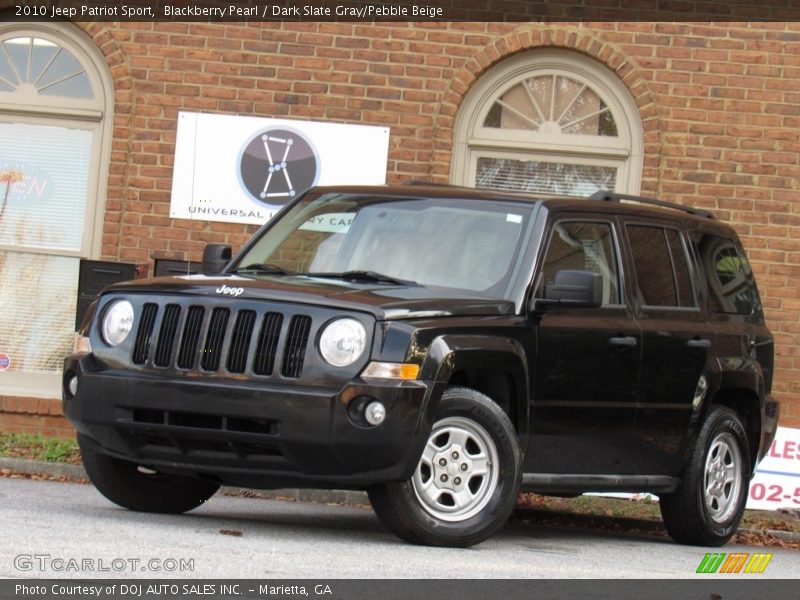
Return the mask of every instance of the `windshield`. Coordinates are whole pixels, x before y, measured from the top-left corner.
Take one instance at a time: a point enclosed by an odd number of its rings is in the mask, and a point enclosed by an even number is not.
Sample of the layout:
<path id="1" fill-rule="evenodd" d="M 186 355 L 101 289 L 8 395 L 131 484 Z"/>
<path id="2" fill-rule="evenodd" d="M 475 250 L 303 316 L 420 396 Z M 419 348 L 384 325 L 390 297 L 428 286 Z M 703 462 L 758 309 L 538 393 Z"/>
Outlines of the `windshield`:
<path id="1" fill-rule="evenodd" d="M 447 288 L 500 295 L 505 291 L 531 212 L 531 207 L 511 202 L 488 203 L 484 201 L 445 199 L 405 198 L 327 193 L 321 195 L 309 194 L 283 216 L 235 263 L 239 272 L 317 277 L 331 277 L 376 282 Z"/>

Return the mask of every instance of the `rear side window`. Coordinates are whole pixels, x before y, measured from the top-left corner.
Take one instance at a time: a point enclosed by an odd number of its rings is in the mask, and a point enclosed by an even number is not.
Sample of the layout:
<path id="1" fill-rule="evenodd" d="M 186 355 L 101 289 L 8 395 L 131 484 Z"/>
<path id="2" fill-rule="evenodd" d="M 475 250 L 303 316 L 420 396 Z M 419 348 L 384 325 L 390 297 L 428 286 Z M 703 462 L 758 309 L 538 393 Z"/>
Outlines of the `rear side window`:
<path id="1" fill-rule="evenodd" d="M 758 294 L 751 268 L 745 254 L 734 241 L 720 236 L 698 233 L 693 237 L 706 274 L 711 310 L 717 313 L 750 315 L 758 305 Z"/>
<path id="2" fill-rule="evenodd" d="M 686 253 L 680 234 L 676 229 L 645 225 L 628 225 L 626 228 L 633 256 L 640 299 L 643 304 L 649 306 L 674 307 L 695 307 L 696 303 Z"/>

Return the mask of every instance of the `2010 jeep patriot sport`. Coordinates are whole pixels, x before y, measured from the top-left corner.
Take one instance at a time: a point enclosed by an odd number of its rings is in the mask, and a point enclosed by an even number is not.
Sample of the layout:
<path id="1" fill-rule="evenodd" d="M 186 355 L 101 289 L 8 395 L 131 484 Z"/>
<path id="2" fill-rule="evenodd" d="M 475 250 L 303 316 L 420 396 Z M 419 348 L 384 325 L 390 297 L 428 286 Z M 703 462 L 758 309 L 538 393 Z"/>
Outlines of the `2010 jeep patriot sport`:
<path id="1" fill-rule="evenodd" d="M 534 199 L 449 186 L 310 189 L 265 226 L 219 274 L 132 281 L 104 290 L 64 365 L 64 412 L 76 426 L 87 472 L 98 489 L 111 500 L 133 510 L 181 513 L 202 504 L 223 484 L 266 488 L 296 486 L 366 489 L 376 512 L 389 529 L 411 542 L 464 547 L 486 539 L 506 521 L 520 489 L 558 496 L 609 490 L 658 493 L 665 525 L 674 539 L 689 544 L 722 545 L 740 523 L 752 471 L 774 438 L 779 404 L 770 397 L 774 350 L 749 265 L 736 234 L 705 211 L 600 192 L 590 199 Z"/>

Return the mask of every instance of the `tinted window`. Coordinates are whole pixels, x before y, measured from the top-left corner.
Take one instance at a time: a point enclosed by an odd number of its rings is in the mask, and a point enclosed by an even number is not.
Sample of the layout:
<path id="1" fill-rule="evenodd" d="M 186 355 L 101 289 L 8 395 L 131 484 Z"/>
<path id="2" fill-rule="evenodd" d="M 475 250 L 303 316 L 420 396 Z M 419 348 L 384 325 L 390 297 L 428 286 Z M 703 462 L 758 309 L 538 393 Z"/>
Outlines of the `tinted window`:
<path id="1" fill-rule="evenodd" d="M 720 313 L 749 314 L 758 306 L 758 296 L 752 272 L 748 261 L 735 242 L 725 238 L 708 234 L 697 234 L 694 239 L 706 274 L 712 311 Z"/>
<path id="2" fill-rule="evenodd" d="M 540 295 L 545 285 L 550 285 L 554 283 L 556 272 L 563 270 L 585 270 L 600 274 L 603 281 L 603 305 L 620 303 L 617 257 L 613 241 L 611 225 L 604 223 L 561 222 L 554 225 L 552 236 L 545 257 L 539 287 Z"/>
<path id="3" fill-rule="evenodd" d="M 681 307 L 691 307 L 696 305 L 685 250 L 679 233 L 676 229 L 639 225 L 627 225 L 627 231 L 633 255 L 639 294 L 642 304 L 650 306 Z"/>

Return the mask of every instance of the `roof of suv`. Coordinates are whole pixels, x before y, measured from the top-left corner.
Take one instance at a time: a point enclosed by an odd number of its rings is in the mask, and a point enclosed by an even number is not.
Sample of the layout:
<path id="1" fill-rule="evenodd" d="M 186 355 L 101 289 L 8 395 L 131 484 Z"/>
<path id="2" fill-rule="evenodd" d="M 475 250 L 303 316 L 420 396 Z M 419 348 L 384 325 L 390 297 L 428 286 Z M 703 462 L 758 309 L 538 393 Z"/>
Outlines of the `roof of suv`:
<path id="1" fill-rule="evenodd" d="M 453 198 L 492 201 L 508 201 L 532 204 L 543 202 L 550 210 L 590 210 L 594 212 L 636 214 L 644 216 L 688 220 L 708 226 L 712 222 L 717 225 L 711 212 L 690 206 L 648 198 L 602 191 L 585 198 L 567 197 L 543 197 L 499 190 L 480 189 L 435 183 L 414 181 L 401 185 L 377 186 L 335 186 L 314 188 L 319 192 L 331 191 L 366 195 L 437 198 Z"/>

